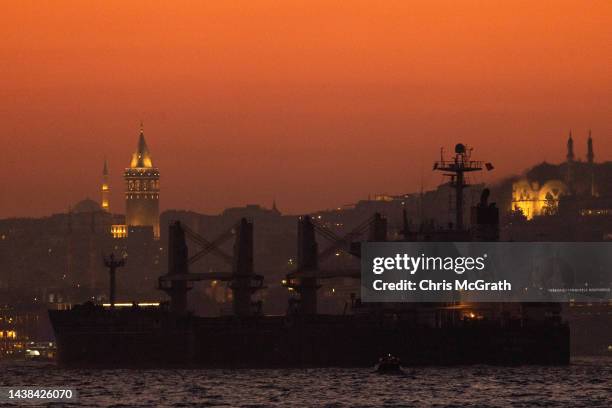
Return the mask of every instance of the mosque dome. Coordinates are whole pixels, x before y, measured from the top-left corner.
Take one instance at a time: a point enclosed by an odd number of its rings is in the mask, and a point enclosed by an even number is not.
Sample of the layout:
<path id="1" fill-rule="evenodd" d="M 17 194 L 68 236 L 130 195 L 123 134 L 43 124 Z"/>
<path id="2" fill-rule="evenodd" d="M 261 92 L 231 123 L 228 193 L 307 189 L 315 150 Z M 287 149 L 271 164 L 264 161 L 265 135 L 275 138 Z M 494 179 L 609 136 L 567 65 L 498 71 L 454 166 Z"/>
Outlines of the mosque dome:
<path id="1" fill-rule="evenodd" d="M 73 208 L 73 212 L 76 213 L 89 213 L 101 211 L 101 208 L 99 204 L 95 201 L 91 199 L 87 198 L 86 199 L 79 201 Z"/>

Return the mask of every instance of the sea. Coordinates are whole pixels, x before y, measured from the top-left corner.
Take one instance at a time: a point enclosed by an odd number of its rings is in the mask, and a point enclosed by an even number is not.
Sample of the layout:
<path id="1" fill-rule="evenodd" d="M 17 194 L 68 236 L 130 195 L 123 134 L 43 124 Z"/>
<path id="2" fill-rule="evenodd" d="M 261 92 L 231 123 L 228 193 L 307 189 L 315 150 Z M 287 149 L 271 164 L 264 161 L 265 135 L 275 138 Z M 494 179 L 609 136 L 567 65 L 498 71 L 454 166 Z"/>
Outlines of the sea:
<path id="1" fill-rule="evenodd" d="M 61 368 L 52 363 L 34 362 L 0 362 L 0 386 L 70 387 L 78 392 L 78 401 L 71 403 L 52 403 L 47 406 L 125 407 L 612 407 L 612 357 L 574 359 L 570 366 L 556 367 L 532 366 L 502 367 L 488 366 L 424 367 L 404 368 L 403 373 L 395 375 L 379 374 L 372 368 L 350 369 L 333 368 L 319 369 L 96 369 L 73 369 Z M 27 406 L 26 402 L 8 404 L 5 400 L 0 406 Z"/>

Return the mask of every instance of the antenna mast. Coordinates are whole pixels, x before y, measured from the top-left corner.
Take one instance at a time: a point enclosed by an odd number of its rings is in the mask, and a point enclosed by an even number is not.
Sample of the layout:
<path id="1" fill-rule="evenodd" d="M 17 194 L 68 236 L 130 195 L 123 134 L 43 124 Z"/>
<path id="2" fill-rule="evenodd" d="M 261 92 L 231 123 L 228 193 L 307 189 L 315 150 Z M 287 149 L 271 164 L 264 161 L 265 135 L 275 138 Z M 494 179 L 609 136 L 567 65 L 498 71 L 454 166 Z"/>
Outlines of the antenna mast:
<path id="1" fill-rule="evenodd" d="M 471 160 L 471 154 L 472 148 L 460 143 L 455 146 L 455 155 L 453 159 L 447 161 L 444 157 L 444 150 L 441 148 L 441 156 L 440 160 L 435 162 L 433 170 L 441 171 L 445 172 L 444 176 L 450 177 L 450 186 L 454 188 L 455 192 L 455 225 L 458 230 L 464 230 L 463 197 L 463 189 L 469 186 L 465 178 L 465 173 L 477 171 L 481 171 L 485 165 L 482 161 L 477 161 Z M 488 170 L 494 167 L 489 163 L 485 163 Z"/>
<path id="2" fill-rule="evenodd" d="M 109 269 L 110 278 L 109 299 L 111 308 L 115 308 L 116 288 L 116 270 L 121 267 L 125 266 L 125 259 L 116 259 L 112 252 L 109 257 L 104 257 L 104 262 L 105 266 Z"/>

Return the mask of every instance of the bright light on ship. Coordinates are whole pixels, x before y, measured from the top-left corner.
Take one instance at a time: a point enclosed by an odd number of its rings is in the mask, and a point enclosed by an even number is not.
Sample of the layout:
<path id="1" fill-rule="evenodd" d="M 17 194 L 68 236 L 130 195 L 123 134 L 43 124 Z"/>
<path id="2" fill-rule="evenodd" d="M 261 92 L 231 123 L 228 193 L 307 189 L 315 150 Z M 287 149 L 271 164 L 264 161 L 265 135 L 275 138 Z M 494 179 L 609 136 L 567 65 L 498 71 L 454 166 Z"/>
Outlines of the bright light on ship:
<path id="1" fill-rule="evenodd" d="M 141 302 L 136 304 L 138 305 L 136 306 L 143 307 L 159 307 L 161 303 L 157 302 Z M 115 303 L 115 307 L 130 307 L 134 306 L 134 303 L 129 303 L 125 302 L 127 303 Z M 103 303 L 102 306 L 105 307 L 111 307 L 111 303 Z"/>

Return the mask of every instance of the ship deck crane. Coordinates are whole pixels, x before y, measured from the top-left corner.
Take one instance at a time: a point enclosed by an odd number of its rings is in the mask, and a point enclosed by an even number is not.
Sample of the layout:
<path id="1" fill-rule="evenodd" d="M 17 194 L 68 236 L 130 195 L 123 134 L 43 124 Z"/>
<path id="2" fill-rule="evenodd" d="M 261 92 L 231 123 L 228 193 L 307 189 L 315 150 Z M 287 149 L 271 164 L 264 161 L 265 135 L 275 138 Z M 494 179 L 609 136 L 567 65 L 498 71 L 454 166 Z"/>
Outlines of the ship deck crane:
<path id="1" fill-rule="evenodd" d="M 253 268 L 253 224 L 243 217 L 239 222 L 212 241 L 206 239 L 185 225 L 177 221 L 169 226 L 169 238 L 168 273 L 159 278 L 159 288 L 165 291 L 170 296 L 171 310 L 181 313 L 187 310 L 187 293 L 192 287 L 192 282 L 211 280 L 229 282 L 233 293 L 233 313 L 238 316 L 248 316 L 254 314 L 251 299 L 252 294 L 263 287 L 263 277 L 254 273 Z M 209 253 L 216 256 L 232 266 L 232 272 L 190 273 L 189 266 L 202 258 Z M 234 252 L 233 257 L 223 251 L 219 246 L 235 235 Z M 193 256 L 189 256 L 186 242 L 187 238 L 202 247 Z"/>
<path id="2" fill-rule="evenodd" d="M 319 263 L 338 251 L 342 251 L 358 258 L 361 256 L 359 242 L 355 241 L 368 230 L 370 231 L 369 240 L 374 241 L 386 241 L 387 219 L 376 213 L 343 236 L 339 236 L 314 220 L 309 216 L 298 217 L 298 265 L 296 270 L 287 274 L 286 286 L 295 290 L 300 295 L 299 304 L 299 311 L 303 314 L 317 314 L 317 291 L 320 287 L 317 280 L 345 277 L 359 279 L 360 275 L 360 270 L 343 270 L 325 271 L 319 269 Z M 316 233 L 331 242 L 330 246 L 321 252 L 318 251 L 318 244 L 316 240 Z"/>

